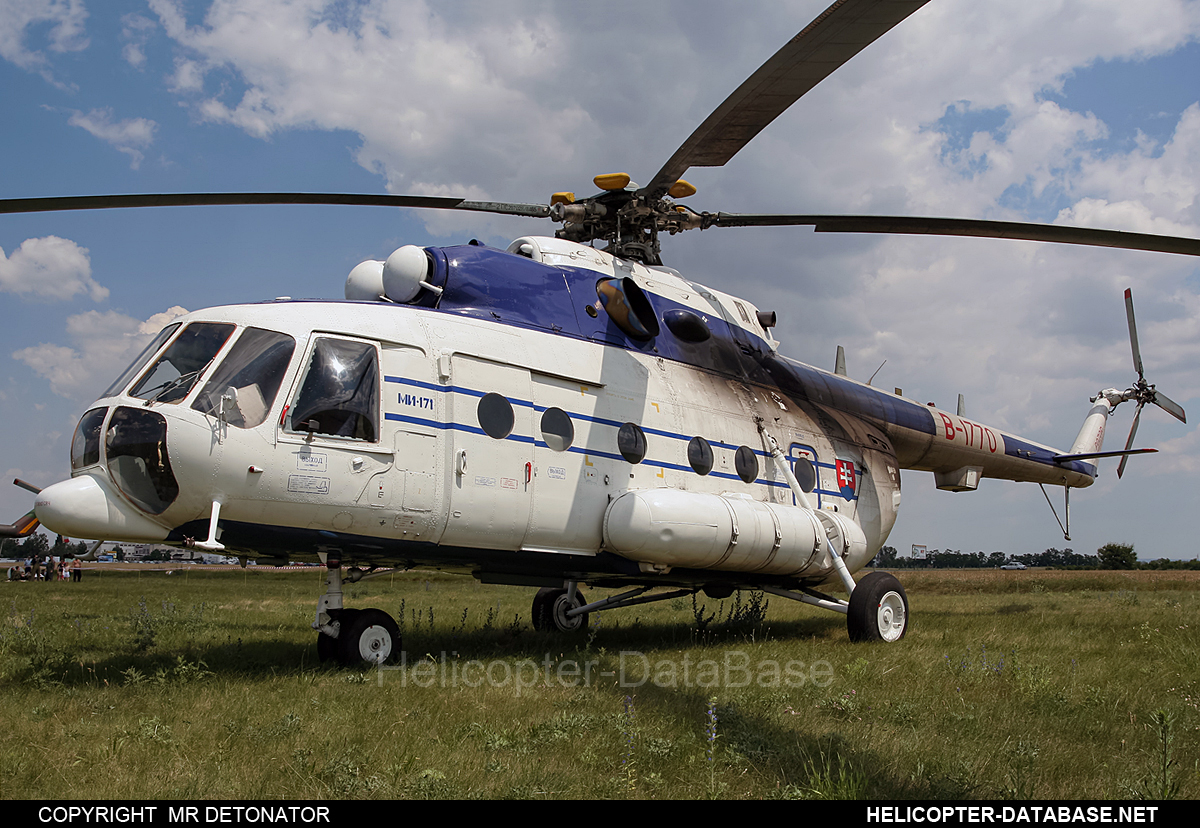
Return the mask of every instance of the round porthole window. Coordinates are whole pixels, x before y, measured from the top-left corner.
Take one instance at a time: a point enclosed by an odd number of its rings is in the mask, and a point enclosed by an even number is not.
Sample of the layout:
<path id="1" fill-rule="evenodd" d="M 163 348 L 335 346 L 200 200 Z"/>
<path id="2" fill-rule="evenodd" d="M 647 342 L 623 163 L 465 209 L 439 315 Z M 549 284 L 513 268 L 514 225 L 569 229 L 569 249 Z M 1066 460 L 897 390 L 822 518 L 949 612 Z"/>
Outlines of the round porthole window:
<path id="1" fill-rule="evenodd" d="M 484 432 L 494 439 L 503 439 L 512 433 L 515 421 L 514 411 L 508 400 L 502 395 L 495 393 L 487 393 L 479 402 L 477 412 L 479 423 Z"/>
<path id="2" fill-rule="evenodd" d="M 696 436 L 690 441 L 688 447 L 688 461 L 695 472 L 700 475 L 706 475 L 713 469 L 714 457 L 710 444 L 702 437 Z"/>
<path id="3" fill-rule="evenodd" d="M 802 490 L 807 493 L 811 493 L 815 489 L 817 476 L 815 467 L 809 458 L 801 456 L 796 459 L 794 466 L 794 474 Z"/>
<path id="4" fill-rule="evenodd" d="M 735 468 L 738 475 L 745 483 L 752 483 L 757 479 L 759 468 L 758 460 L 753 450 L 746 446 L 742 446 L 737 449 L 735 456 Z"/>
<path id="5" fill-rule="evenodd" d="M 623 458 L 631 464 L 639 464 L 645 457 L 647 448 L 645 434 L 640 427 L 632 423 L 626 423 L 620 427 L 617 437 L 618 448 Z"/>
<path id="6" fill-rule="evenodd" d="M 574 432 L 573 424 L 568 414 L 559 408 L 549 408 L 542 415 L 540 426 L 543 439 L 548 447 L 555 451 L 565 451 L 573 444 Z"/>

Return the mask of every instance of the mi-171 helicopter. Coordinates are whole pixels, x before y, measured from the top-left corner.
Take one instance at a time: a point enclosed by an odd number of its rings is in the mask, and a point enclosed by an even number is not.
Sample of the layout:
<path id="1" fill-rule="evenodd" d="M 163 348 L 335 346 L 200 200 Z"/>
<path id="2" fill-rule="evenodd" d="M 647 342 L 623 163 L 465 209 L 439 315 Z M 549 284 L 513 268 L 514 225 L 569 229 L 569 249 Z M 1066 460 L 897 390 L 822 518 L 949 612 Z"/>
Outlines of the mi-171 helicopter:
<path id="1" fill-rule="evenodd" d="M 72 478 L 38 491 L 32 513 L 1 532 L 22 535 L 42 525 L 71 537 L 168 543 L 264 560 L 319 560 L 328 568 L 314 623 L 320 656 L 348 664 L 397 658 L 401 644 L 396 622 L 381 610 L 343 607 L 342 585 L 373 566 L 438 567 L 469 572 L 482 581 L 538 588 L 531 610 L 536 629 L 585 630 L 590 613 L 696 593 L 722 597 L 754 588 L 844 614 L 851 639 L 896 641 L 909 622 L 908 601 L 898 579 L 882 571 L 853 579 L 885 543 L 901 504 L 900 469 L 929 470 L 942 490 L 969 491 L 987 477 L 1075 488 L 1092 484 L 1099 457 L 1132 454 L 1140 408 L 1152 402 L 1183 421 L 1184 411 L 1145 380 L 1134 330 L 1131 295 L 1125 295 L 1138 382 L 1125 390 L 1100 390 L 1070 450 L 1059 451 L 945 411 L 785 358 L 772 335 L 775 314 L 691 280 L 662 263 L 660 236 L 713 227 L 813 225 L 818 232 L 928 233 L 1026 239 L 1200 255 L 1197 240 L 1056 226 L 906 217 L 736 214 L 696 211 L 685 202 L 696 190 L 681 177 L 692 167 L 722 165 L 809 89 L 924 4 L 925 0 L 838 0 L 743 83 L 642 187 L 622 173 L 596 177 L 597 195 L 554 194 L 549 204 L 511 204 L 424 196 L 220 193 L 16 199 L 0 203 L 0 212 L 230 204 L 358 204 L 472 211 L 550 219 L 561 225 L 553 237 L 525 236 L 507 246 L 400 247 L 384 261 L 363 262 L 349 274 L 345 302 L 281 301 L 198 310 L 169 324 L 83 415 L 71 446 Z M 1138 403 L 1125 450 L 1103 451 L 1106 418 L 1122 402 Z M 620 589 L 614 596 L 589 602 L 580 586 Z"/>

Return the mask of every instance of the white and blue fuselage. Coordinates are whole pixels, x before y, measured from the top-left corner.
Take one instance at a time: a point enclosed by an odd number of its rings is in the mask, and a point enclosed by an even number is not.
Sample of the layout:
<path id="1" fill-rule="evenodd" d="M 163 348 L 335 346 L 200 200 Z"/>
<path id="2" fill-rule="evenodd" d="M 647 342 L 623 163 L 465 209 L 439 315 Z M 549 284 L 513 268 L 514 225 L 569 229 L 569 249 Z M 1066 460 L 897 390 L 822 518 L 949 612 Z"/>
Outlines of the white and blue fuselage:
<path id="1" fill-rule="evenodd" d="M 838 537 L 850 572 L 865 566 L 887 539 L 900 505 L 900 469 L 932 470 L 941 488 L 969 491 L 984 476 L 1077 487 L 1091 484 L 1096 466 L 978 423 L 782 357 L 757 307 L 659 268 L 651 268 L 569 241 L 524 237 L 505 251 L 477 245 L 427 249 L 430 289 L 410 303 L 290 301 L 213 308 L 182 316 L 83 418 L 72 452 L 73 478 L 39 494 L 36 515 L 48 528 L 75 537 L 194 543 L 252 557 L 303 560 L 334 552 L 340 560 L 464 569 L 492 582 L 537 584 L 565 578 L 601 583 L 821 583 L 832 574 L 825 538 Z M 774 439 L 797 483 L 790 485 L 762 432 Z"/>

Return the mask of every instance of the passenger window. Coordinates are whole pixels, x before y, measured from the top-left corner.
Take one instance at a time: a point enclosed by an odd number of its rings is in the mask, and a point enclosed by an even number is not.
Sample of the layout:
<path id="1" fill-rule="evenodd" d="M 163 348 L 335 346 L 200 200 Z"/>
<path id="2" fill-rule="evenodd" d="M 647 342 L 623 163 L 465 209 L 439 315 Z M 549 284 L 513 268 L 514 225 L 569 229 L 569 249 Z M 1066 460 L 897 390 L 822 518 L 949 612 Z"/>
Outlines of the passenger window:
<path id="1" fill-rule="evenodd" d="M 542 436 L 548 447 L 557 452 L 565 451 L 571 447 L 574 437 L 574 428 L 569 415 L 561 409 L 554 407 L 546 409 L 543 414 L 540 424 Z"/>
<path id="2" fill-rule="evenodd" d="M 757 479 L 759 468 L 758 460 L 753 450 L 746 446 L 740 446 L 735 453 L 735 468 L 738 475 L 745 483 L 752 483 Z"/>
<path id="3" fill-rule="evenodd" d="M 631 464 L 637 464 L 642 462 L 646 455 L 647 447 L 645 435 L 640 427 L 632 423 L 625 423 L 618 431 L 618 448 L 623 458 Z"/>
<path id="4" fill-rule="evenodd" d="M 511 404 L 508 399 L 499 394 L 492 392 L 481 398 L 477 407 L 477 417 L 481 427 L 487 435 L 495 439 L 503 439 L 511 434 L 515 424 L 515 414 Z"/>
<path id="5" fill-rule="evenodd" d="M 697 474 L 704 476 L 711 472 L 714 462 L 714 456 L 710 444 L 703 437 L 697 436 L 689 442 L 687 454 L 690 465 Z"/>
<path id="6" fill-rule="evenodd" d="M 290 411 L 291 430 L 374 442 L 378 439 L 379 375 L 376 348 L 370 344 L 329 338 L 319 338 L 314 346 L 300 390 Z"/>
<path id="7" fill-rule="evenodd" d="M 794 474 L 802 490 L 807 493 L 811 493 L 816 488 L 817 476 L 816 468 L 811 460 L 803 455 L 795 459 L 794 468 Z"/>

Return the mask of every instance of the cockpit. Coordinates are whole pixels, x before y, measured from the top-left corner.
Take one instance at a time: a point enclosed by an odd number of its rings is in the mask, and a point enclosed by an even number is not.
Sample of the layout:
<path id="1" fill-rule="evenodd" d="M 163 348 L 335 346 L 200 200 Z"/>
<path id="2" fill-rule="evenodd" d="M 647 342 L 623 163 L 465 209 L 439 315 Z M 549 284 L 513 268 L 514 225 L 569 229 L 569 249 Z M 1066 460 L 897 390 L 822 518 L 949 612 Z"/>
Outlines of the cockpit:
<path id="1" fill-rule="evenodd" d="M 198 411 L 216 434 L 229 429 L 252 430 L 267 423 L 297 351 L 297 339 L 286 333 L 228 322 L 197 321 L 171 324 L 162 330 L 104 394 L 104 398 L 123 398 L 126 403 L 93 408 L 82 415 L 72 441 L 71 464 L 74 475 L 102 466 L 117 489 L 144 514 L 160 515 L 176 501 L 180 492 L 167 443 L 168 428 L 177 428 L 164 414 Z M 300 368 L 295 394 L 279 415 L 281 429 L 306 438 L 372 442 L 379 440 L 380 378 L 377 348 L 373 343 L 317 334 Z"/>

